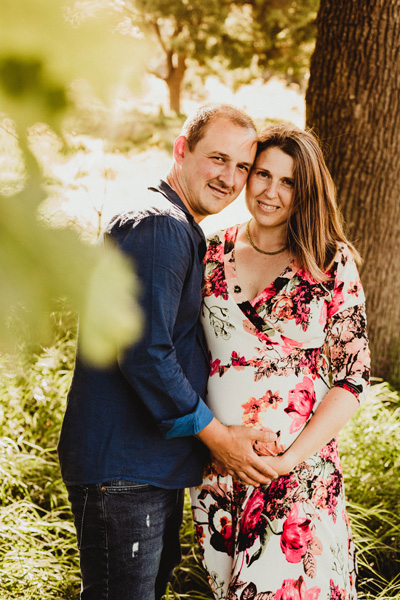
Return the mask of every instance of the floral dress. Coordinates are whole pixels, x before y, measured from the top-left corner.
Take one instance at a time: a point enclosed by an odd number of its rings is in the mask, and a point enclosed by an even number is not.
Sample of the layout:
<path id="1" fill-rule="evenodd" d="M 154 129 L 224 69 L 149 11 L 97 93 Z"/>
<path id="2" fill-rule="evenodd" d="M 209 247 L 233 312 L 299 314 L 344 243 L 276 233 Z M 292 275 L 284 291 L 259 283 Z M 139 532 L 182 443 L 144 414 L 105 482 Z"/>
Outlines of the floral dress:
<path id="1" fill-rule="evenodd" d="M 287 449 L 301 432 L 332 385 L 343 387 L 353 393 L 360 401 L 364 398 L 369 378 L 369 357 L 363 292 L 356 266 L 346 245 L 340 244 L 327 282 L 316 282 L 293 262 L 266 289 L 250 302 L 242 293 L 235 271 L 235 242 L 238 230 L 236 226 L 210 236 L 205 257 L 205 278 L 202 320 L 210 351 L 211 371 L 208 388 L 208 404 L 218 419 L 227 425 L 240 424 L 279 432 L 278 453 Z M 351 600 L 356 599 L 354 546 L 344 499 L 343 477 L 335 438 L 318 452 L 299 465 L 289 474 L 280 477 L 269 485 L 256 488 L 239 483 L 214 463 L 207 466 L 202 485 L 191 490 L 194 521 L 202 558 L 216 599 L 243 600 Z"/>

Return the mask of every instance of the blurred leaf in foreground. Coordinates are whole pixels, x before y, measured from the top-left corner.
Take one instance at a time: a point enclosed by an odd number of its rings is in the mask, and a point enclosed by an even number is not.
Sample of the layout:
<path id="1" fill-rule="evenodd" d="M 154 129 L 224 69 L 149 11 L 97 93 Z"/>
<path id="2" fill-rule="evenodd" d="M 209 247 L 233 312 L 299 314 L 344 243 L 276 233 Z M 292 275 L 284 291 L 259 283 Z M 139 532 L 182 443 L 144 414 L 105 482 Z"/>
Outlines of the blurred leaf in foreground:
<path id="1" fill-rule="evenodd" d="M 140 330 L 140 313 L 135 300 L 136 286 L 131 267 L 121 254 L 111 248 L 106 253 L 82 243 L 71 230 L 52 230 L 39 223 L 37 217 L 37 206 L 43 196 L 39 178 L 33 169 L 29 169 L 31 175 L 27 189 L 13 196 L 0 197 L 0 278 L 2 289 L 0 296 L 0 344 L 9 350 L 15 345 L 14 323 L 22 324 L 28 338 L 44 344 L 50 331 L 49 316 L 56 299 L 65 298 L 77 309 L 81 309 L 82 351 L 86 358 L 98 366 L 113 360 L 118 348 L 134 341 Z M 0 160 L 7 152 L 7 145 L 3 144 L 5 151 L 0 154 Z"/>
<path id="2" fill-rule="evenodd" d="M 18 139 L 16 129 L 13 121 L 4 114 L 0 114 L 0 195 L 10 196 L 23 189 L 26 179 L 26 172 L 21 149 L 18 144 Z"/>
<path id="3" fill-rule="evenodd" d="M 107 251 L 95 265 L 91 273 L 84 307 L 81 313 L 80 328 L 80 349 L 83 356 L 100 366 L 106 364 L 116 355 L 118 348 L 127 346 L 132 340 L 137 338 L 140 331 L 139 320 L 139 311 L 137 305 L 132 306 L 134 288 L 131 269 L 124 258 L 117 249 L 107 246 Z"/>

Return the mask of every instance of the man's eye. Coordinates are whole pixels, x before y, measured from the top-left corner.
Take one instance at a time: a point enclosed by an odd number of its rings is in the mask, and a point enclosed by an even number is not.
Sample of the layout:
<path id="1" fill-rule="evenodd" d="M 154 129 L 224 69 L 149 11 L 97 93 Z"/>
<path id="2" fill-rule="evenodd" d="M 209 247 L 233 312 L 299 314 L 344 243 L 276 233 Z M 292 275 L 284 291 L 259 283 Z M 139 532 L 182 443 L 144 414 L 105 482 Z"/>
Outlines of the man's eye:
<path id="1" fill-rule="evenodd" d="M 246 172 L 249 172 L 249 167 L 248 167 L 245 165 L 238 165 L 238 168 Z"/>
<path id="2" fill-rule="evenodd" d="M 224 158 L 223 157 L 215 156 L 210 157 L 214 160 L 216 160 L 218 162 L 224 162 Z"/>

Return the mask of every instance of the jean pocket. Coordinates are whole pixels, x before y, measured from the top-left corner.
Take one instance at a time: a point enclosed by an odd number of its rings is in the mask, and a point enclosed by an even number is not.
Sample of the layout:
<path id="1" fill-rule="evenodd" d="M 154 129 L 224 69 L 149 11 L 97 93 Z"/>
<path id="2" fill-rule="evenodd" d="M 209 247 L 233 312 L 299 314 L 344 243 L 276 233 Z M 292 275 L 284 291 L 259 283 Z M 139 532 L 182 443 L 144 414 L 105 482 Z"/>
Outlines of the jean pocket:
<path id="1" fill-rule="evenodd" d="M 118 479 L 101 483 L 101 487 L 102 491 L 109 493 L 117 493 L 129 491 L 145 491 L 153 489 L 157 489 L 150 484 L 122 479 Z"/>
<path id="2" fill-rule="evenodd" d="M 88 487 L 80 485 L 76 485 L 74 486 L 67 486 L 68 494 L 68 498 L 70 502 L 72 511 L 74 518 L 74 523 L 76 531 L 78 549 L 81 549 L 83 526 L 88 496 Z"/>

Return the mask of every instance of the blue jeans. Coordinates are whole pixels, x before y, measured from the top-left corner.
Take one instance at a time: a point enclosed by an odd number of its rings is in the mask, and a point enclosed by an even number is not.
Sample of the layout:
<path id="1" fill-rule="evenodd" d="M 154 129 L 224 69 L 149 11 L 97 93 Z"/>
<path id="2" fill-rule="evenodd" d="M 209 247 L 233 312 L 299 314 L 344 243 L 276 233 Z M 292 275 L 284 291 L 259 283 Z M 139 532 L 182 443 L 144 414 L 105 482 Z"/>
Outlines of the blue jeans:
<path id="1" fill-rule="evenodd" d="M 81 600 L 160 600 L 173 573 L 173 569 L 181 561 L 181 552 L 179 539 L 179 530 L 182 521 L 184 490 L 166 490 L 149 485 L 125 480 L 116 480 L 98 484 L 67 486 L 76 528 L 82 578 Z"/>

